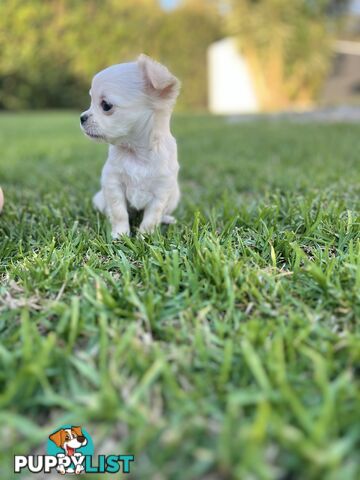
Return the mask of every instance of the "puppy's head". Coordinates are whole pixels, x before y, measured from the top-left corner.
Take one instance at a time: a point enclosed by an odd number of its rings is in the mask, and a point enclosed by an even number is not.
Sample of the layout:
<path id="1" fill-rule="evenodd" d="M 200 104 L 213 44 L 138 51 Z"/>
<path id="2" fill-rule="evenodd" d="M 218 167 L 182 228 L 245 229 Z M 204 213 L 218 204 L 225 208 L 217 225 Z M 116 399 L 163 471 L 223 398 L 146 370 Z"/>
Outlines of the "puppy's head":
<path id="1" fill-rule="evenodd" d="M 95 140 L 115 144 L 122 141 L 135 129 L 140 128 L 147 120 L 152 112 L 164 112 L 171 113 L 180 89 L 180 82 L 166 67 L 144 55 L 140 55 L 136 62 L 125 63 L 111 66 L 95 75 L 90 89 L 91 103 L 90 108 L 81 114 L 80 119 L 82 131 L 89 137 Z"/>
<path id="2" fill-rule="evenodd" d="M 73 427 L 59 430 L 53 433 L 49 438 L 59 447 L 63 448 L 66 452 L 69 451 L 74 450 L 81 447 L 87 445 L 87 440 L 83 434 L 81 428 L 82 427 L 74 426 Z"/>

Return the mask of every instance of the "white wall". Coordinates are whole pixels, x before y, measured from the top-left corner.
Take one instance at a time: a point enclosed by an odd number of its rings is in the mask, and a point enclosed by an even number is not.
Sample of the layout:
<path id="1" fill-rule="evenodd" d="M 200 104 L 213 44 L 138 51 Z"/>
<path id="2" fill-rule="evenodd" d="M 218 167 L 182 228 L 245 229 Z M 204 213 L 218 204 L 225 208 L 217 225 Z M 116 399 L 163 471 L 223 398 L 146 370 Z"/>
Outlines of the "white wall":
<path id="1" fill-rule="evenodd" d="M 259 104 L 248 66 L 244 58 L 239 53 L 235 39 L 229 37 L 215 43 L 210 46 L 208 50 L 208 80 L 209 108 L 212 113 L 223 114 L 250 113 L 259 111 Z"/>

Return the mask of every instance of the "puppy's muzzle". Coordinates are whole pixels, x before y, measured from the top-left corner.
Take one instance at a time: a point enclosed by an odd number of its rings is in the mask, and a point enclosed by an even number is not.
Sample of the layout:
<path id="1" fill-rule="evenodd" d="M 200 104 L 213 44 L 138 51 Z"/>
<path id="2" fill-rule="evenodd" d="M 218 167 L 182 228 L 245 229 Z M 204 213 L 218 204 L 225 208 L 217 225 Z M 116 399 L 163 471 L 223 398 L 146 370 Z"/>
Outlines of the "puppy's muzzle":
<path id="1" fill-rule="evenodd" d="M 87 120 L 89 117 L 89 115 L 85 113 L 84 113 L 80 115 L 80 119 L 81 125 L 85 125 L 84 124 Z"/>

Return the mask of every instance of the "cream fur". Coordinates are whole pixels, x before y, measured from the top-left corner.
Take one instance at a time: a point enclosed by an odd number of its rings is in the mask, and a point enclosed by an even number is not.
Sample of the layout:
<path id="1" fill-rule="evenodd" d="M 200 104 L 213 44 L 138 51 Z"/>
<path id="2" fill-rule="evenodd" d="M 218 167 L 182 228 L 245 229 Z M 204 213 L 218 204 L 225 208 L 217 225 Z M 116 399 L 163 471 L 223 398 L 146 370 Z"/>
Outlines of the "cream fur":
<path id="1" fill-rule="evenodd" d="M 112 66 L 98 73 L 93 80 L 90 93 L 92 99 L 90 108 L 80 116 L 83 117 L 81 128 L 87 136 L 96 140 L 109 143 L 108 157 L 103 169 L 101 179 L 101 189 L 93 198 L 94 207 L 107 214 L 112 226 L 112 234 L 114 238 L 130 233 L 128 204 L 138 210 L 145 210 L 140 228 L 140 232 L 150 232 L 161 223 L 175 223 L 171 214 L 178 204 L 180 196 L 177 178 L 179 167 L 177 159 L 177 147 L 176 142 L 170 131 L 170 119 L 173 107 L 179 92 L 180 84 L 167 68 L 142 54 L 136 62 L 126 63 Z M 104 101 L 107 107 L 111 106 L 110 111 L 104 111 Z"/>

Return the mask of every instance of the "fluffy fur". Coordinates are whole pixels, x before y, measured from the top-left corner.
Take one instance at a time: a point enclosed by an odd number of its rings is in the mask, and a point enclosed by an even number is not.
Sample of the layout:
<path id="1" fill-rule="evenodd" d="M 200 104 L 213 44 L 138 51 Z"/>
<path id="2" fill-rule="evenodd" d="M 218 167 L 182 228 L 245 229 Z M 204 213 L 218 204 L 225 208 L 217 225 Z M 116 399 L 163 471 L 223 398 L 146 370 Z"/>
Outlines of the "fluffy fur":
<path id="1" fill-rule="evenodd" d="M 101 179 L 101 190 L 94 196 L 93 203 L 96 208 L 107 215 L 111 223 L 113 238 L 130 233 L 128 206 L 144 211 L 140 232 L 150 232 L 161 223 L 172 223 L 176 220 L 170 215 L 176 207 L 180 196 L 177 178 L 179 167 L 177 159 L 177 147 L 176 142 L 170 131 L 170 116 L 181 86 L 178 80 L 166 67 L 142 54 L 135 62 L 112 65 L 94 76 L 90 90 L 91 100 L 91 107 L 81 115 L 81 128 L 88 137 L 109 144 L 108 157 L 103 169 Z"/>

